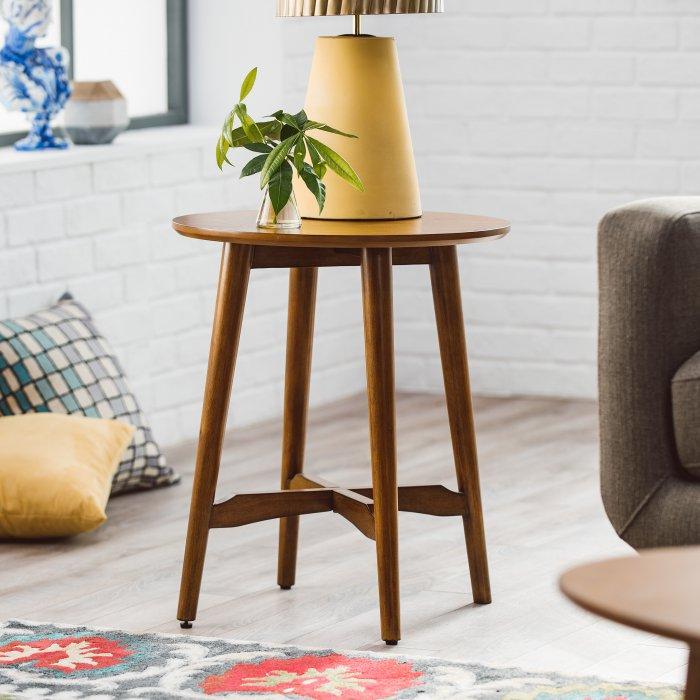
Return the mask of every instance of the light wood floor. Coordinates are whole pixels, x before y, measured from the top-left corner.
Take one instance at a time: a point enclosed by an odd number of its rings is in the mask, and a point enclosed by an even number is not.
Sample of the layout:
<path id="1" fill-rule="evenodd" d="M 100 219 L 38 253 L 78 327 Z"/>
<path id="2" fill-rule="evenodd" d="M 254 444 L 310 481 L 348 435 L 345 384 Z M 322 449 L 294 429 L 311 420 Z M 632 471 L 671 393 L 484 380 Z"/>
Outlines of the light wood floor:
<path id="1" fill-rule="evenodd" d="M 240 639 L 443 657 L 495 664 L 649 680 L 682 681 L 686 653 L 680 645 L 600 621 L 572 607 L 556 590 L 557 573 L 577 562 L 629 552 L 606 521 L 598 493 L 595 407 L 592 403 L 541 399 L 478 399 L 477 418 L 494 603 L 480 608 L 471 604 L 461 521 L 403 514 L 400 521 L 403 642 L 393 650 L 379 642 L 373 544 L 333 513 L 304 516 L 296 588 L 284 593 L 275 586 L 277 524 L 272 522 L 212 533 L 198 618 L 192 634 Z M 191 445 L 170 456 L 185 478 L 179 487 L 117 498 L 110 503 L 108 524 L 95 533 L 62 543 L 0 545 L 0 617 L 179 633 L 175 616 L 194 450 Z M 369 483 L 365 399 L 361 396 L 311 413 L 307 470 L 350 485 Z M 439 397 L 403 395 L 398 402 L 400 475 L 402 483 L 454 483 L 444 401 Z M 277 487 L 281 426 L 276 422 L 242 430 L 230 437 L 225 451 L 220 496 L 231 495 L 226 486 L 236 479 L 244 490 Z"/>

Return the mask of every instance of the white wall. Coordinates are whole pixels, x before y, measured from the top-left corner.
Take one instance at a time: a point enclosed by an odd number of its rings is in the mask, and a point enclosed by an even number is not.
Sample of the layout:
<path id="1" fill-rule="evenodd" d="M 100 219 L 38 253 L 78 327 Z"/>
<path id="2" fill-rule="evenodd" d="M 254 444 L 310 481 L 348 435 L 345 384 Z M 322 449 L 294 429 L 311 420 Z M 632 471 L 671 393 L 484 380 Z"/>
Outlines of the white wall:
<path id="1" fill-rule="evenodd" d="M 693 0 L 450 0 L 447 16 L 367 18 L 367 31 L 395 34 L 399 40 L 425 207 L 492 214 L 512 218 L 515 227 L 508 240 L 465 247 L 462 254 L 463 285 L 475 388 L 482 393 L 519 393 L 592 396 L 595 392 L 595 226 L 603 211 L 633 198 L 696 191 L 700 183 L 700 5 Z M 98 324 L 112 341 L 165 445 L 196 435 L 219 254 L 218 246 L 184 241 L 169 230 L 169 219 L 179 213 L 257 205 L 259 194 L 254 182 L 240 183 L 235 172 L 219 175 L 212 162 L 216 128 L 189 128 L 127 134 L 113 147 L 28 157 L 0 151 L 0 316 L 23 314 L 52 302 L 67 286 L 96 314 Z M 315 34 L 347 32 L 348 19 L 273 20 L 271 3 L 241 3 L 230 0 L 191 0 L 192 105 L 195 122 L 218 125 L 237 96 L 240 78 L 253 63 L 261 67 L 261 81 L 252 104 L 259 115 L 276 106 L 301 107 Z M 254 272 L 236 382 L 233 419 L 245 423 L 279 414 L 281 406 L 287 282 L 285 272 Z M 320 403 L 363 390 L 364 378 L 359 270 L 321 270 L 312 402 Z M 441 380 L 426 271 L 396 269 L 397 367 L 399 388 L 438 391 Z"/>
<path id="2" fill-rule="evenodd" d="M 463 284 L 475 389 L 481 392 L 595 396 L 596 223 L 605 211 L 634 198 L 696 192 L 700 182 L 700 1 L 684 0 L 447 0 L 446 15 L 365 18 L 367 32 L 395 35 L 398 40 L 425 208 L 498 215 L 513 220 L 513 232 L 505 241 L 480 244 L 461 250 Z M 420 390 L 439 390 L 441 381 L 431 305 L 424 271 L 397 271 L 397 331 L 399 386 Z M 294 20 L 285 31 L 286 79 L 291 98 L 302 98 L 314 34 L 338 32 L 336 20 Z"/>

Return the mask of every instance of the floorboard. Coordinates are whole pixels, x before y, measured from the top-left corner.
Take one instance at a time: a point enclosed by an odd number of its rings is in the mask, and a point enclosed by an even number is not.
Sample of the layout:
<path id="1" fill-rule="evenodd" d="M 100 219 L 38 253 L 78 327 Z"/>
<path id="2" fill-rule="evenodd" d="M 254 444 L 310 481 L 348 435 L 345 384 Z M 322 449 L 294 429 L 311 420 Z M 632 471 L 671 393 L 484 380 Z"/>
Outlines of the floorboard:
<path id="1" fill-rule="evenodd" d="M 521 398 L 476 400 L 476 413 L 494 603 L 480 608 L 472 602 L 460 519 L 400 515 L 403 640 L 397 649 L 385 648 L 378 636 L 378 614 L 373 544 L 332 513 L 302 518 L 297 585 L 291 592 L 280 591 L 275 584 L 277 525 L 271 522 L 212 533 L 195 634 L 301 645 L 437 656 L 492 664 L 647 680 L 682 681 L 686 654 L 679 644 L 620 627 L 585 614 L 563 599 L 555 586 L 558 573 L 575 563 L 629 552 L 605 519 L 598 491 L 596 407 L 592 402 Z M 0 617 L 179 633 L 175 614 L 195 446 L 173 449 L 169 459 L 184 477 L 179 487 L 115 498 L 109 505 L 109 523 L 94 533 L 63 542 L 0 545 Z M 307 470 L 339 483 L 370 485 L 366 403 L 362 396 L 311 411 Z M 400 483 L 454 483 L 445 405 L 441 397 L 402 394 L 397 401 Z M 231 434 L 226 441 L 218 497 L 230 496 L 234 480 L 239 490 L 277 488 L 281 432 L 279 422 L 269 422 Z"/>

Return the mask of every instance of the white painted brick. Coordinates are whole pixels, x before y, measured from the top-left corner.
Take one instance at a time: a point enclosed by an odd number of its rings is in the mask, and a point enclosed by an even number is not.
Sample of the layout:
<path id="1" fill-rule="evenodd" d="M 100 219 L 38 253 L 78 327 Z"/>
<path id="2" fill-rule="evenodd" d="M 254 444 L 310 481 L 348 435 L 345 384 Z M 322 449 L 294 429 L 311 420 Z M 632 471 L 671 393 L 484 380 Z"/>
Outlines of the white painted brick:
<path id="1" fill-rule="evenodd" d="M 185 403 L 196 401 L 202 397 L 206 367 L 203 365 L 195 368 L 188 368 L 161 375 L 155 378 L 153 383 L 154 399 L 154 409 L 159 410 L 178 407 Z"/>
<path id="2" fill-rule="evenodd" d="M 80 236 L 108 230 L 118 227 L 121 222 L 121 203 L 118 195 L 102 195 L 71 201 L 65 205 L 65 228 L 68 236 Z"/>
<path id="3" fill-rule="evenodd" d="M 38 258 L 39 278 L 42 282 L 61 279 L 68 281 L 72 278 L 80 276 L 92 271 L 93 267 L 93 251 L 92 242 L 88 240 L 78 240 L 66 242 L 56 243 L 42 245 L 38 251 Z"/>
<path id="4" fill-rule="evenodd" d="M 142 188 L 148 184 L 149 178 L 148 162 L 145 158 L 131 158 L 94 163 L 94 171 L 95 189 L 99 192 L 110 192 Z"/>
<path id="5" fill-rule="evenodd" d="M 669 2 L 665 0 L 637 0 L 637 11 L 642 14 L 685 15 L 700 14 L 700 8 L 694 0 L 673 0 Z"/>
<path id="6" fill-rule="evenodd" d="M 37 280 L 36 250 L 29 248 L 24 248 L 15 250 L 7 249 L 0 251 L 0 278 L 3 288 L 9 290 L 18 287 L 31 284 Z"/>
<path id="7" fill-rule="evenodd" d="M 678 192 L 680 185 L 680 169 L 677 163 L 669 162 L 655 162 L 601 161 L 596 164 L 595 177 L 596 188 L 601 190 L 649 192 L 657 195 Z"/>
<path id="8" fill-rule="evenodd" d="M 696 90 L 684 90 L 680 95 L 680 105 L 679 109 L 681 119 L 700 119 L 700 91 Z"/>
<path id="9" fill-rule="evenodd" d="M 579 85 L 585 83 L 596 85 L 621 85 L 630 84 L 634 81 L 636 73 L 636 57 L 611 53 L 592 53 L 553 53 L 550 60 L 549 75 L 554 83 L 573 84 Z"/>
<path id="10" fill-rule="evenodd" d="M 64 211 L 59 205 L 43 205 L 24 209 L 15 209 L 8 211 L 6 216 L 8 241 L 11 246 L 19 246 L 48 241 L 63 237 L 64 233 Z"/>
<path id="11" fill-rule="evenodd" d="M 98 270 L 116 269 L 131 265 L 139 265 L 148 260 L 149 252 L 148 227 L 144 226 L 136 226 L 123 229 L 98 237 L 95 241 L 95 265 Z"/>
<path id="12" fill-rule="evenodd" d="M 49 285 L 44 284 L 25 287 L 20 287 L 9 291 L 7 295 L 7 313 L 13 317 L 26 316 L 39 310 L 47 308 L 55 304 L 65 290 L 62 284 L 55 284 Z"/>
<path id="13" fill-rule="evenodd" d="M 112 309 L 121 305 L 124 299 L 122 274 L 111 272 L 90 275 L 86 273 L 70 281 L 67 286 L 71 294 L 92 312 L 100 312 L 107 309 Z"/>
<path id="14" fill-rule="evenodd" d="M 549 19 L 531 18 L 522 18 L 509 21 L 508 34 L 509 45 L 518 48 L 557 49 L 579 49 L 588 46 L 590 38 L 590 23 L 588 19 L 568 18 Z"/>
<path id="15" fill-rule="evenodd" d="M 80 165 L 71 167 L 46 169 L 38 171 L 36 175 L 36 194 L 38 201 L 53 201 L 85 196 L 92 192 L 92 174 L 90 165 Z"/>
<path id="16" fill-rule="evenodd" d="M 464 17 L 452 16 L 449 22 L 441 22 L 433 28 L 433 31 L 421 32 L 421 38 L 420 45 L 439 49 L 448 46 L 458 46 L 469 49 L 496 48 L 504 46 L 506 42 L 506 20 L 502 17 L 478 17 L 472 16 Z"/>
<path id="17" fill-rule="evenodd" d="M 204 252 L 220 249 L 220 245 L 212 242 L 201 241 L 183 236 L 174 231 L 170 225 L 164 223 L 149 229 L 148 237 L 151 253 L 151 259 L 156 261 L 171 260 L 199 255 Z"/>
<path id="18" fill-rule="evenodd" d="M 526 158 L 510 159 L 506 162 L 498 163 L 504 170 L 504 180 L 500 183 L 487 182 L 488 185 L 499 184 L 504 188 L 509 186 L 521 189 L 564 190 L 585 190 L 591 187 L 593 182 L 593 165 L 591 161 L 580 158 L 558 158 Z M 479 167 L 474 174 L 478 179 Z M 492 169 L 495 164 L 491 163 Z"/>
<path id="19" fill-rule="evenodd" d="M 669 84 L 695 86 L 697 85 L 697 75 L 700 68 L 700 52 L 681 52 L 683 53 L 656 55 L 640 55 L 638 62 L 638 79 L 640 84 L 668 86 Z"/>
<path id="20" fill-rule="evenodd" d="M 176 209 L 175 198 L 175 191 L 171 189 L 144 189 L 123 193 L 123 218 L 125 224 L 151 222 L 151 223 L 168 221 L 175 216 Z"/>
<path id="21" fill-rule="evenodd" d="M 548 151 L 550 131 L 544 124 L 537 123 L 527 124 L 512 124 L 476 123 L 471 126 L 471 139 L 473 152 L 479 154 L 508 154 L 512 155 L 527 154 L 542 154 Z"/>
<path id="22" fill-rule="evenodd" d="M 508 112 L 514 116 L 519 117 L 585 117 L 589 111 L 589 89 L 573 88 L 531 87 L 529 88 L 517 88 L 510 90 L 508 97 Z"/>
<path id="23" fill-rule="evenodd" d="M 117 345 L 149 340 L 153 333 L 153 326 L 151 308 L 141 303 L 125 305 L 120 305 L 114 309 L 101 312 L 96 316 L 98 327 L 105 337 L 116 346 Z"/>
<path id="24" fill-rule="evenodd" d="M 553 148 L 558 154 L 576 156 L 602 156 L 606 157 L 631 156 L 635 153 L 636 139 L 635 131 L 627 125 L 613 126 L 602 126 L 572 125 L 555 127 L 553 131 Z"/>
<path id="25" fill-rule="evenodd" d="M 0 175 L 0 208 L 4 209 L 12 207 L 23 206 L 32 203 L 35 198 L 35 185 L 34 174 L 31 172 L 19 172 L 10 174 Z"/>
<path id="26" fill-rule="evenodd" d="M 225 206 L 224 190 L 225 186 L 225 182 L 208 181 L 178 187 L 175 194 L 175 198 L 179 212 L 196 212 L 217 211 L 222 210 Z"/>
<path id="27" fill-rule="evenodd" d="M 542 14 L 546 11 L 547 5 L 547 0 L 531 0 L 525 4 L 520 0 L 489 0 L 486 2 L 483 0 L 460 0 L 459 5 L 455 9 L 467 15 L 474 14 L 484 14 L 505 15 L 509 16 L 516 15 Z"/>
<path id="28" fill-rule="evenodd" d="M 180 151 L 172 151 L 150 156 L 149 160 L 150 178 L 152 184 L 157 187 L 167 185 L 191 181 L 201 176 L 200 152 L 194 148 Z"/>
<path id="29" fill-rule="evenodd" d="M 611 18 L 597 19 L 594 24 L 594 44 L 604 49 L 619 50 L 626 50 L 635 49 L 640 50 L 669 49 L 676 48 L 678 41 L 678 24 L 675 19 L 657 18 L 652 19 L 623 17 L 625 18 Z"/>
<path id="30" fill-rule="evenodd" d="M 557 14 L 590 15 L 596 16 L 603 14 L 629 14 L 634 8 L 634 0 L 550 0 L 551 11 Z"/>
<path id="31" fill-rule="evenodd" d="M 605 88 L 596 91 L 593 96 L 593 112 L 600 119 L 644 120 L 665 119 L 675 119 L 678 111 L 675 91 L 671 90 L 644 89 L 624 90 Z"/>
<path id="32" fill-rule="evenodd" d="M 157 336 L 191 330 L 202 322 L 199 303 L 194 303 L 193 297 L 187 296 L 179 296 L 157 302 L 151 305 L 152 320 L 152 332 Z"/>

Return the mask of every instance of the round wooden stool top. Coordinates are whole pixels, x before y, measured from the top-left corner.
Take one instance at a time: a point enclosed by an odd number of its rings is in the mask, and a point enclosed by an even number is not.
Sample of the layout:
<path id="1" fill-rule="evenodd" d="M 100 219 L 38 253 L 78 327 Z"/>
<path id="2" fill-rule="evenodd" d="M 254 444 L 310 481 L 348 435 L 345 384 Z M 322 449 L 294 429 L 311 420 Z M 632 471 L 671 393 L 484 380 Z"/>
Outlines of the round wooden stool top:
<path id="1" fill-rule="evenodd" d="M 693 646 L 700 645 L 700 547 L 651 550 L 638 556 L 613 559 L 574 568 L 561 576 L 560 585 L 565 595 L 586 610 L 616 622 L 654 634 L 683 641 Z"/>
<path id="2" fill-rule="evenodd" d="M 322 248 L 407 248 L 445 246 L 466 243 L 485 238 L 501 238 L 510 231 L 510 223 L 504 220 L 480 216 L 447 213 L 427 212 L 421 218 L 390 221 L 336 221 L 305 219 L 301 229 L 277 230 L 256 228 L 256 213 L 251 211 L 231 211 L 189 215 L 176 218 L 173 222 L 174 229 L 182 235 L 205 240 L 263 246 L 280 246 Z"/>

